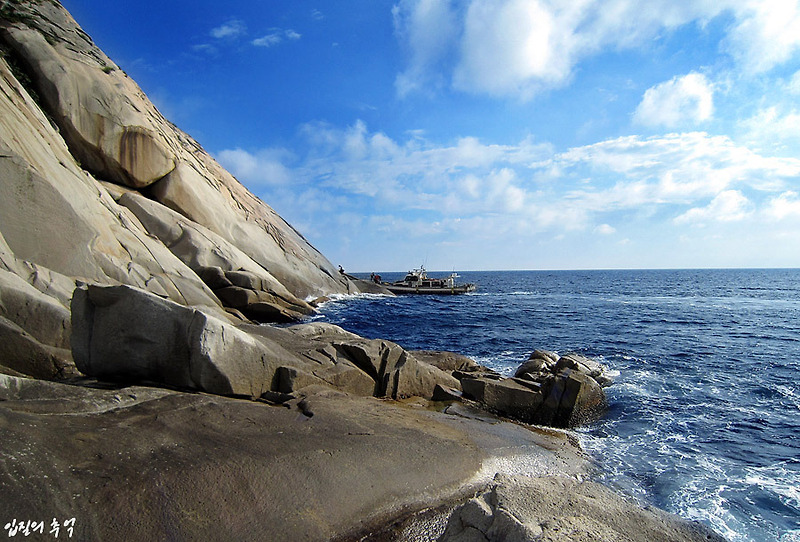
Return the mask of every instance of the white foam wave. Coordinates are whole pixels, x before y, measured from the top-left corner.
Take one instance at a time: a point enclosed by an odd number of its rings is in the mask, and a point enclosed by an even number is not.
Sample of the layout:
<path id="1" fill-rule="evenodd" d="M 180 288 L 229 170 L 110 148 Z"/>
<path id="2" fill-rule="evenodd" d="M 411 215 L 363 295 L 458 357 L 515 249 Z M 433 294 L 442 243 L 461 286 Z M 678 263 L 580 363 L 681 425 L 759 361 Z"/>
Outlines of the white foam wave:
<path id="1" fill-rule="evenodd" d="M 794 463 L 794 469 L 787 468 L 788 464 L 786 462 L 766 467 L 752 467 L 747 470 L 747 474 L 744 481 L 748 484 L 755 485 L 763 490 L 775 494 L 782 503 L 788 507 L 794 508 L 800 515 L 800 473 L 796 469 L 797 465 Z"/>
<path id="2" fill-rule="evenodd" d="M 717 532 L 731 542 L 741 542 L 750 541 L 744 533 L 746 527 L 730 512 L 730 504 L 724 494 L 729 488 L 726 484 L 709 485 L 706 480 L 692 479 L 681 487 L 679 491 L 675 493 L 672 500 L 675 512 L 688 519 L 708 524 Z"/>
<path id="3" fill-rule="evenodd" d="M 392 298 L 396 296 L 386 294 L 368 293 L 352 293 L 350 294 L 332 294 L 328 296 L 328 300 L 319 303 L 318 307 L 320 308 L 325 306 L 330 303 L 334 303 L 346 301 L 368 299 L 366 300 L 375 299 L 379 299 Z M 306 301 L 310 301 L 314 299 L 306 299 Z"/>

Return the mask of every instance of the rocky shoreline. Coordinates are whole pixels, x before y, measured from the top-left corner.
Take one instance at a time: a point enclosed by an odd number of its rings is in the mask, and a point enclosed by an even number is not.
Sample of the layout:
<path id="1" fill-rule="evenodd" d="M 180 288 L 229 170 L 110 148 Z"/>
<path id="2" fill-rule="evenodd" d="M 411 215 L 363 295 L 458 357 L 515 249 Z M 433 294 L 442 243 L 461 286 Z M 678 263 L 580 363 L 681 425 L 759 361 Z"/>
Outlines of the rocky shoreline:
<path id="1" fill-rule="evenodd" d="M 251 194 L 192 139 L 164 118 L 134 83 L 54 0 L 0 1 L 0 444 L 0 521 L 9 536 L 51 536 L 57 526 L 78 539 L 275 540 L 702 540 L 719 538 L 699 525 L 636 505 L 590 481 L 592 468 L 567 431 L 542 427 L 568 428 L 602 416 L 608 379 L 602 367 L 586 357 L 535 351 L 512 378 L 504 378 L 455 353 L 409 351 L 389 341 L 365 339 L 332 325 L 302 322 L 326 296 L 375 291 L 378 286 L 346 277 L 266 204 Z"/>

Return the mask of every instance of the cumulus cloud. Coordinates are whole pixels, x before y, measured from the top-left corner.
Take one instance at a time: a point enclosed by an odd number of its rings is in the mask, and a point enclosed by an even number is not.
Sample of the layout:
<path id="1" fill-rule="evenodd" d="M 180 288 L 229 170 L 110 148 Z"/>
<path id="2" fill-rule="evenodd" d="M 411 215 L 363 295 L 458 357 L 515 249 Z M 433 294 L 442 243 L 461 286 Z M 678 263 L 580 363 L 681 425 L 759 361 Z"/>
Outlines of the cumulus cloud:
<path id="1" fill-rule="evenodd" d="M 744 220 L 751 212 L 752 206 L 750 202 L 740 191 L 734 190 L 726 190 L 717 195 L 706 207 L 695 207 L 678 216 L 673 220 L 677 224 L 694 223 L 699 224 L 703 224 L 714 221 L 719 222 L 730 222 Z"/>
<path id="2" fill-rule="evenodd" d="M 645 126 L 674 128 L 685 123 L 690 123 L 694 124 L 709 120 L 713 113 L 713 90 L 712 86 L 704 75 L 694 72 L 683 76 L 674 78 L 650 88 L 645 92 L 642 100 L 634 114 L 634 121 Z"/>
<path id="3" fill-rule="evenodd" d="M 723 13 L 733 18 L 721 46 L 747 72 L 756 73 L 768 70 L 787 61 L 800 47 L 800 16 L 797 0 L 778 2 L 774 0 L 699 0 L 692 2 L 675 2 L 671 0 L 495 0 L 467 0 L 463 2 L 424 0 L 401 0 L 394 11 L 395 32 L 406 51 L 407 66 L 395 81 L 399 95 L 446 84 L 467 92 L 527 99 L 541 90 L 562 87 L 570 81 L 576 66 L 584 59 L 605 51 L 636 48 L 686 24 L 696 23 L 702 26 Z"/>
<path id="4" fill-rule="evenodd" d="M 527 97 L 541 85 L 558 86 L 569 77 L 577 44 L 574 38 L 574 27 L 578 20 L 576 9 L 553 9 L 541 2 L 525 0 L 512 0 L 500 2 L 492 0 L 476 0 L 471 2 L 465 16 L 463 37 L 460 49 L 460 59 L 455 68 L 453 79 L 455 87 L 463 90 L 483 92 L 493 95 L 513 94 Z"/>
<path id="5" fill-rule="evenodd" d="M 406 70 L 397 76 L 395 83 L 398 94 L 403 97 L 410 92 L 422 90 L 426 87 L 438 87 L 445 83 L 441 76 L 440 69 L 453 50 L 458 31 L 456 17 L 450 2 L 438 0 L 402 0 L 393 9 L 396 34 L 406 49 L 408 64 Z"/>

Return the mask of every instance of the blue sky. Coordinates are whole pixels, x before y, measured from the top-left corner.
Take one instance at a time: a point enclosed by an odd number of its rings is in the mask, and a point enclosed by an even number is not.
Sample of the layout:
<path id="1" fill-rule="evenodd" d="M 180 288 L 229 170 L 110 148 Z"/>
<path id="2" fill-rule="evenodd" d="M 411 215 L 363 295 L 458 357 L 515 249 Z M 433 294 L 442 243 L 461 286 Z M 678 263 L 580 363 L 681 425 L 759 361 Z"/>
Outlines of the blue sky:
<path id="1" fill-rule="evenodd" d="M 354 271 L 402 271 L 421 264 L 440 270 L 735 267 L 800 267 L 800 7 L 797 0 L 448 0 L 246 1 L 150 1 L 66 0 L 62 1 L 99 46 L 136 81 L 170 120 L 189 133 L 253 192 L 273 207 L 332 261 Z"/>

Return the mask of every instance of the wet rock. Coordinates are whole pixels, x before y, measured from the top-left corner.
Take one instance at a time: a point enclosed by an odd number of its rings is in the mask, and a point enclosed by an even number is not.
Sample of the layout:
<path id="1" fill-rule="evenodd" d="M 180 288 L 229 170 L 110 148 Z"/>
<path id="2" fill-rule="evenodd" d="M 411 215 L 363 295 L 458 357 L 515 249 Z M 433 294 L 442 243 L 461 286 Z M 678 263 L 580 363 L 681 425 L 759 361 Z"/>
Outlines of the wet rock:
<path id="1" fill-rule="evenodd" d="M 561 427 L 572 427 L 593 421 L 602 415 L 606 407 L 606 399 L 601 385 L 607 385 L 610 380 L 605 377 L 603 366 L 595 361 L 577 354 L 568 354 L 560 358 L 552 352 L 537 350 L 516 371 L 512 378 L 503 378 L 499 375 L 483 371 L 475 372 L 454 371 L 453 375 L 460 379 L 465 397 L 477 401 L 493 412 L 528 423 Z"/>
<path id="2" fill-rule="evenodd" d="M 593 378 L 600 376 L 604 372 L 605 368 L 599 363 L 587 357 L 574 353 L 569 353 L 559 358 L 555 366 L 555 373 L 564 369 L 571 369 L 585 374 Z"/>

